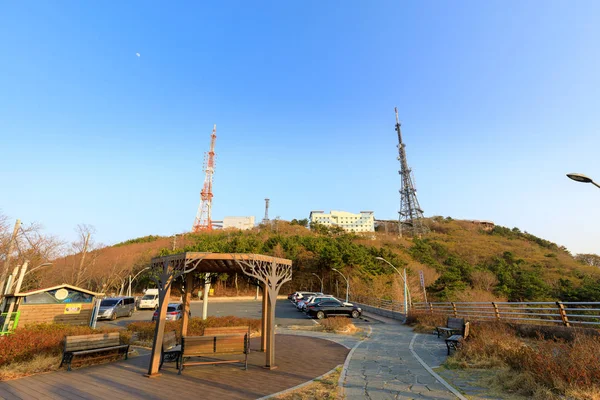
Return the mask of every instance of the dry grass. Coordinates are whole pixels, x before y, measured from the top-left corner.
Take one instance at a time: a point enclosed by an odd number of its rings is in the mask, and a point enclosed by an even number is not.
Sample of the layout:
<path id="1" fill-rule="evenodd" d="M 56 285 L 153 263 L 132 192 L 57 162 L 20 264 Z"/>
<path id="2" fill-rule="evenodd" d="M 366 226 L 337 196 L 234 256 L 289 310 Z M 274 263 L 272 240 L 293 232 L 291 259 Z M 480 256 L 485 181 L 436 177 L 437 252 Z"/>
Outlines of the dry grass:
<path id="1" fill-rule="evenodd" d="M 572 342 L 561 339 L 544 340 L 541 334 L 535 339 L 519 337 L 515 328 L 503 323 L 473 323 L 469 338 L 460 350 L 447 360 L 446 366 L 450 368 L 501 368 L 505 371 L 496 375 L 494 385 L 502 387 L 505 391 L 537 399 L 571 398 L 576 399 L 599 399 L 600 387 L 600 337 L 581 334 L 575 334 Z"/>
<path id="2" fill-rule="evenodd" d="M 337 387 L 341 371 L 341 367 L 337 367 L 335 371 L 319 379 L 314 380 L 314 383 L 308 385 L 293 392 L 276 397 L 278 400 L 312 400 L 316 399 L 323 400 L 333 400 L 337 398 Z"/>
<path id="3" fill-rule="evenodd" d="M 360 330 L 353 324 L 351 319 L 347 317 L 331 317 L 319 321 L 324 331 L 336 333 L 341 334 L 354 334 Z"/>
<path id="4" fill-rule="evenodd" d="M 420 313 L 416 313 L 410 312 L 406 320 L 406 324 L 410 325 L 416 332 L 423 333 L 430 333 L 435 330 L 436 327 L 445 326 L 447 320 L 447 316 L 439 314 Z"/>
<path id="5" fill-rule="evenodd" d="M 39 354 L 27 361 L 23 361 L 6 364 L 0 367 L 0 381 L 3 381 L 15 379 L 43 372 L 47 372 L 57 370 L 60 363 L 60 357 L 53 354 Z"/>

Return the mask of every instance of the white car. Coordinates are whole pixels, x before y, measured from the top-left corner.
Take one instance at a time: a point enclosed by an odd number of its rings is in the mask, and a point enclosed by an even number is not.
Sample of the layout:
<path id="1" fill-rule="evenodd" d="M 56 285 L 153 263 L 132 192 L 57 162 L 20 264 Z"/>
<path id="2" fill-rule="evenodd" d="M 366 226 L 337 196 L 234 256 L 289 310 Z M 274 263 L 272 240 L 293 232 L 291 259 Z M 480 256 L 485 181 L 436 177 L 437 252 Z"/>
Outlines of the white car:
<path id="1" fill-rule="evenodd" d="M 159 298 L 158 289 L 147 289 L 144 295 L 139 302 L 138 309 L 152 309 L 157 310 L 159 303 Z"/>

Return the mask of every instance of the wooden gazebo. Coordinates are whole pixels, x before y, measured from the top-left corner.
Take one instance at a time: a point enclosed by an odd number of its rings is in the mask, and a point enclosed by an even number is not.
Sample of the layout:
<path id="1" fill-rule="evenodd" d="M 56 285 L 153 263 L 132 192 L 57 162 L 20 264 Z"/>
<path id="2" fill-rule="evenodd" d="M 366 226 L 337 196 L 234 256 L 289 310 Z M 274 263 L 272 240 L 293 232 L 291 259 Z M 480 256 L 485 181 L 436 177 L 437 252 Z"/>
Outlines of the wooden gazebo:
<path id="1" fill-rule="evenodd" d="M 188 309 L 191 299 L 191 289 L 194 283 L 194 274 L 201 273 L 242 273 L 261 282 L 263 290 L 262 305 L 261 350 L 266 353 L 265 367 L 271 369 L 275 367 L 274 326 L 276 300 L 281 286 L 292 279 L 292 260 L 255 254 L 192 252 L 187 252 L 167 256 L 152 258 L 151 267 L 158 275 L 157 284 L 159 291 L 159 304 L 158 315 L 148 373 L 149 377 L 158 376 L 162 344 L 165 326 L 167 306 L 172 284 L 176 279 L 183 276 L 186 290 L 183 297 L 182 336 L 186 336 L 188 325 Z"/>

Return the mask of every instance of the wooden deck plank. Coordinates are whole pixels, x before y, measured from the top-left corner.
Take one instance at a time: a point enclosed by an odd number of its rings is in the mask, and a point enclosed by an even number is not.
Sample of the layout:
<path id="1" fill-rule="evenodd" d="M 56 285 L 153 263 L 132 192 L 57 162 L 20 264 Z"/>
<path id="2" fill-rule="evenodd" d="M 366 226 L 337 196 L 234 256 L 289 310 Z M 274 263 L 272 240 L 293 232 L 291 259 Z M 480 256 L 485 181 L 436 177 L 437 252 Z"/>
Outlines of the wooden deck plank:
<path id="1" fill-rule="evenodd" d="M 0 397 L 19 399 L 14 393 L 23 393 L 22 398 L 33 398 L 25 396 L 33 392 L 33 396 L 39 396 L 38 391 L 46 390 L 55 396 L 70 400 L 89 399 L 114 399 L 124 398 L 154 400 L 169 398 L 181 399 L 201 397 L 219 399 L 254 399 L 298 385 L 323 374 L 345 361 L 348 349 L 332 342 L 320 339 L 298 336 L 276 335 L 277 356 L 276 361 L 277 369 L 273 370 L 264 369 L 265 354 L 260 352 L 250 352 L 248 370 L 244 370 L 242 364 L 222 364 L 205 366 L 187 367 L 182 375 L 178 375 L 174 363 L 165 363 L 161 371 L 162 376 L 150 379 L 144 376 L 147 371 L 149 360 L 149 354 L 107 364 L 78 369 L 68 372 L 62 371 L 34 376 L 12 381 L 10 387 L 0 381 Z M 240 356 L 214 356 L 215 359 L 226 359 Z M 252 339 L 254 346 L 258 346 L 260 338 Z M 298 368 L 298 365 L 311 365 L 311 368 Z"/>

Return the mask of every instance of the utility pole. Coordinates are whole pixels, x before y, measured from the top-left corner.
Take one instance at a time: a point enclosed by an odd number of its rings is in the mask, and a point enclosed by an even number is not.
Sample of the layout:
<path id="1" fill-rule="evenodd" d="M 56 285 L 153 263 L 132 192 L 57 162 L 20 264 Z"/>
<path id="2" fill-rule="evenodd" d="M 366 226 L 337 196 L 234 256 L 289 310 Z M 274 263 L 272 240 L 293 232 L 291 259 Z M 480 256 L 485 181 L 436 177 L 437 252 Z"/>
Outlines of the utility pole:
<path id="1" fill-rule="evenodd" d="M 14 228 L 9 245 L 1 276 L 0 277 L 0 298 L 5 292 L 5 285 L 10 265 L 10 258 L 14 250 L 14 247 L 19 229 L 21 225 L 21 221 L 17 218 Z"/>

